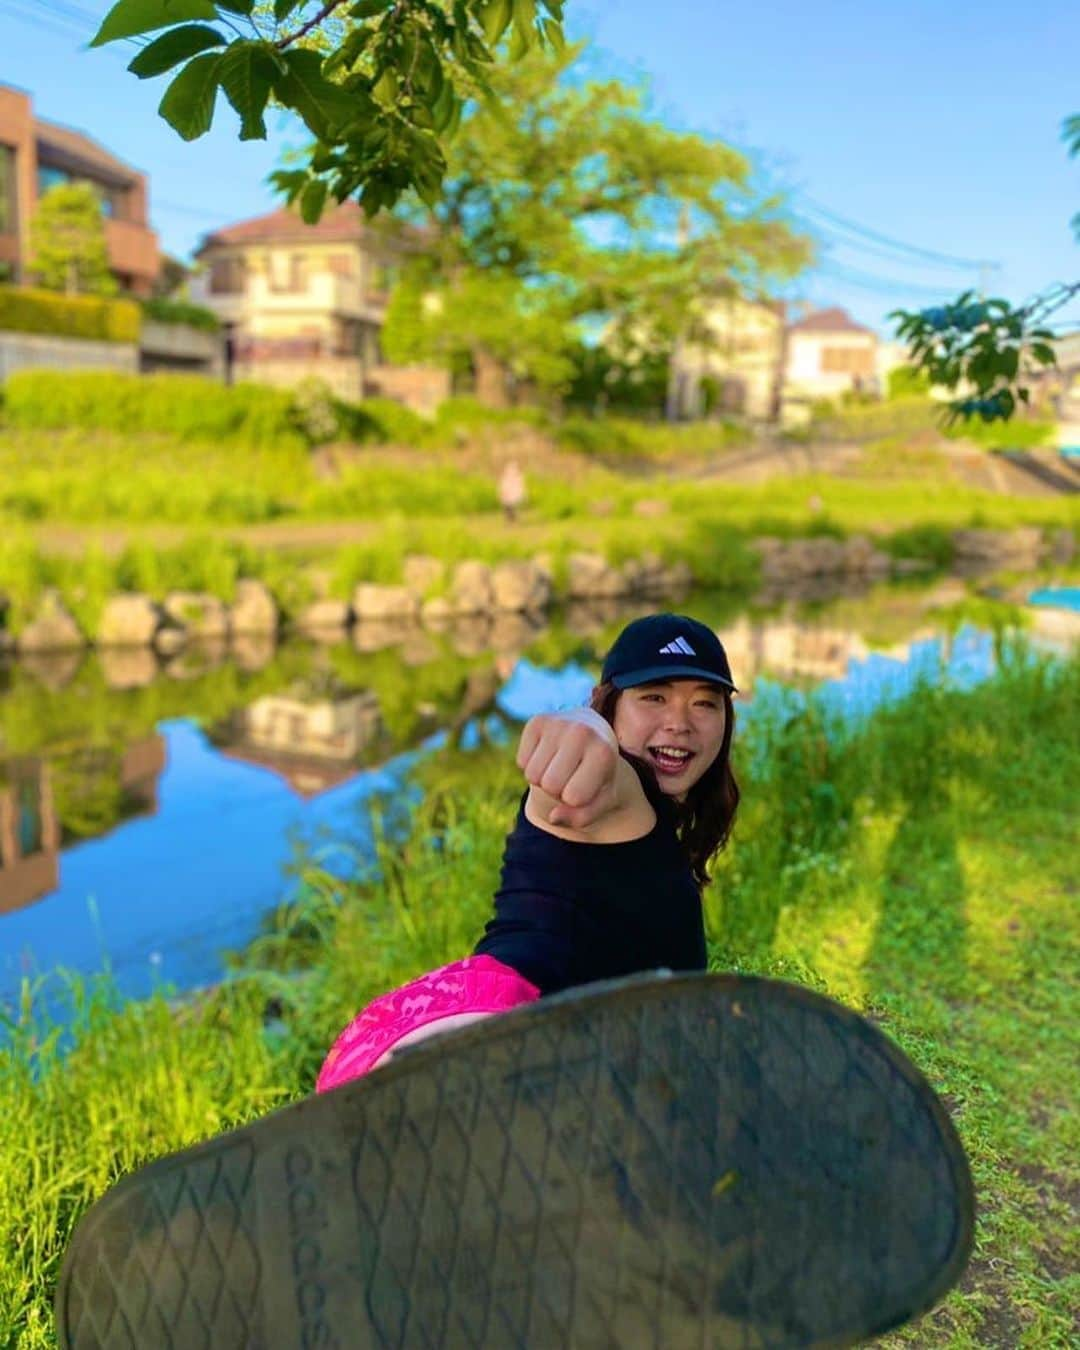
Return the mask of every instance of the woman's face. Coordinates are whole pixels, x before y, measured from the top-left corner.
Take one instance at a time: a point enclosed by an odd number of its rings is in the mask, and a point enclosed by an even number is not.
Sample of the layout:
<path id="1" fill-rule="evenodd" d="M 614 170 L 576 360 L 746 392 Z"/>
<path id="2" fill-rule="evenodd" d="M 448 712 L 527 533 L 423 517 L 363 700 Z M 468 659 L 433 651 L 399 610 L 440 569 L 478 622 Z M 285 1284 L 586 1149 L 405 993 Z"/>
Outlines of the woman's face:
<path id="1" fill-rule="evenodd" d="M 661 790 L 680 801 L 715 761 L 723 743 L 726 721 L 726 710 L 722 693 L 717 686 L 690 679 L 675 679 L 636 686 L 622 692 L 615 705 L 613 729 L 622 748 L 647 760 L 653 765 Z"/>

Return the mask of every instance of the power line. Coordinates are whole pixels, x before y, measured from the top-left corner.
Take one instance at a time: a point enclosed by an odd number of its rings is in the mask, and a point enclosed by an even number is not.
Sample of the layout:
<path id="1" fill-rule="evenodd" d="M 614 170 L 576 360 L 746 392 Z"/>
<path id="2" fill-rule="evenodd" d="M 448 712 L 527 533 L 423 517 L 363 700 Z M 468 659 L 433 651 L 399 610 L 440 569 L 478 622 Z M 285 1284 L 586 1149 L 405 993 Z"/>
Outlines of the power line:
<path id="1" fill-rule="evenodd" d="M 964 258 L 906 243 L 859 224 L 828 209 L 808 198 L 802 198 L 803 205 L 813 213 L 828 221 L 836 228 L 848 231 L 879 244 L 914 257 L 967 271 L 1001 267 L 999 263 L 982 259 Z"/>
<path id="2" fill-rule="evenodd" d="M 830 250 L 835 247 L 854 250 L 897 266 L 921 268 L 925 272 L 928 266 L 940 268 L 945 264 L 929 264 L 924 260 L 899 254 L 895 251 L 858 239 L 850 239 L 837 232 L 808 219 L 801 220 L 796 216 L 795 223 L 816 238 L 826 250 Z"/>
<path id="3" fill-rule="evenodd" d="M 878 276 L 832 263 L 824 263 L 816 270 L 845 284 L 895 298 L 917 298 L 940 299 L 948 294 L 950 287 L 946 284 L 935 287 L 906 282 L 902 279 Z"/>

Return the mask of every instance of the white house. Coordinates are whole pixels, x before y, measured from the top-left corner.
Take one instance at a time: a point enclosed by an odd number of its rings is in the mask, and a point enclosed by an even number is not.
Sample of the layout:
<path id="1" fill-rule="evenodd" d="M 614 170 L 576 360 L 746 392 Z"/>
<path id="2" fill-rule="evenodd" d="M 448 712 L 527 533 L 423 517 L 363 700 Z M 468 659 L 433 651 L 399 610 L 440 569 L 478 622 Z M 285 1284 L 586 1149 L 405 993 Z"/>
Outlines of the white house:
<path id="1" fill-rule="evenodd" d="M 879 339 L 874 331 L 857 323 L 842 308 L 834 307 L 813 312 L 787 327 L 784 373 L 784 398 L 799 399 L 835 398 L 849 391 L 877 392 Z"/>

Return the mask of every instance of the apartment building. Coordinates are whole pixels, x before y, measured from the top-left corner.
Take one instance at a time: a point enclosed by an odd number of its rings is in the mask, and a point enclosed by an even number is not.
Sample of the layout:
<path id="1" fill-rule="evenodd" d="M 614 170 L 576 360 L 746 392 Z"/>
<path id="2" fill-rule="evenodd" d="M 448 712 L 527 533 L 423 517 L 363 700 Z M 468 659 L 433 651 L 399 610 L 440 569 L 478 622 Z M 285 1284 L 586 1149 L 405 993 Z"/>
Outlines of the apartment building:
<path id="1" fill-rule="evenodd" d="M 11 86 L 0 84 L 0 280 L 29 283 L 29 226 L 39 199 L 54 183 L 89 182 L 101 198 L 110 267 L 122 291 L 135 296 L 150 296 L 161 265 L 157 236 L 147 221 L 147 177 L 121 161 L 86 133 L 35 117 L 30 94 Z"/>
<path id="2" fill-rule="evenodd" d="M 404 234 L 399 227 L 369 223 L 356 201 L 329 206 L 317 224 L 307 225 L 295 209 L 285 208 L 214 231 L 206 236 L 195 254 L 201 267 L 188 285 L 192 301 L 215 311 L 228 332 L 233 378 L 290 387 L 306 377 L 320 378 L 342 398 L 355 399 L 378 393 L 421 407 L 436 404 L 449 391 L 445 372 L 424 368 L 395 367 L 384 364 L 379 341 L 391 288 L 404 259 L 417 247 L 417 237 Z"/>

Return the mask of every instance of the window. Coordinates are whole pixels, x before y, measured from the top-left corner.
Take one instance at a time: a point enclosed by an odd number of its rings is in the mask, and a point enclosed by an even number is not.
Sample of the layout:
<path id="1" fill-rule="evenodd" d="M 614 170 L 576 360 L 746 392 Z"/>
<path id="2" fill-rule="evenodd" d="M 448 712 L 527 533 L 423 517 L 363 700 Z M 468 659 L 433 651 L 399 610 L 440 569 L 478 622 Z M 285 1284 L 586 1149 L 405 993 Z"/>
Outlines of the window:
<path id="1" fill-rule="evenodd" d="M 867 376 L 874 375 L 874 351 L 869 347 L 832 347 L 824 346 L 821 352 L 821 364 L 820 368 L 823 373 L 834 373 Z"/>
<path id="2" fill-rule="evenodd" d="M 286 254 L 276 253 L 271 255 L 269 271 L 270 290 L 277 293 L 297 293 L 307 291 L 307 269 L 306 258 L 301 254 Z"/>
<path id="3" fill-rule="evenodd" d="M 37 188 L 39 197 L 44 195 L 51 188 L 71 181 L 70 175 L 64 170 L 52 166 L 39 164 L 37 175 Z"/>
<path id="4" fill-rule="evenodd" d="M 215 258 L 210 265 L 210 283 L 209 288 L 211 294 L 234 294 L 244 292 L 246 284 L 246 271 L 244 258 L 240 256 Z"/>
<path id="5" fill-rule="evenodd" d="M 354 258 L 348 254 L 332 254 L 328 261 L 328 269 L 334 275 L 346 277 L 355 275 Z"/>
<path id="6" fill-rule="evenodd" d="M 0 144 L 0 233 L 15 233 L 17 221 L 16 208 L 15 153 L 11 146 Z"/>
<path id="7" fill-rule="evenodd" d="M 37 189 L 39 198 L 55 186 L 73 183 L 89 186 L 98 197 L 103 215 L 110 218 L 121 214 L 117 208 L 124 195 L 121 190 L 106 187 L 92 180 L 75 176 L 55 166 L 38 164 Z"/>

